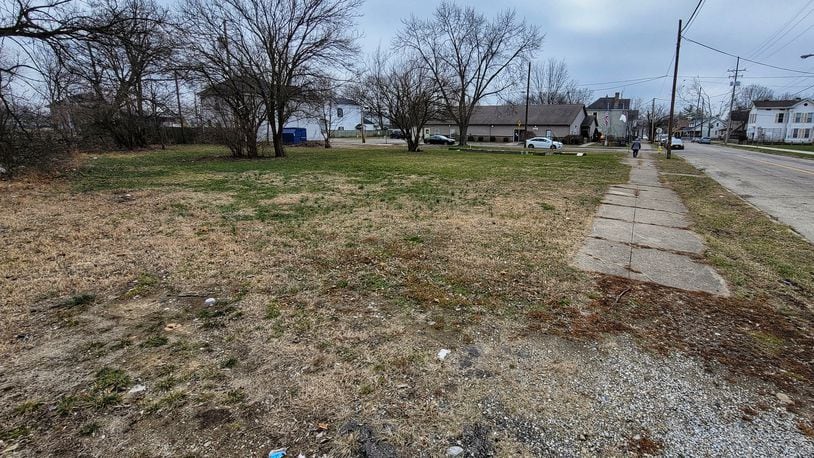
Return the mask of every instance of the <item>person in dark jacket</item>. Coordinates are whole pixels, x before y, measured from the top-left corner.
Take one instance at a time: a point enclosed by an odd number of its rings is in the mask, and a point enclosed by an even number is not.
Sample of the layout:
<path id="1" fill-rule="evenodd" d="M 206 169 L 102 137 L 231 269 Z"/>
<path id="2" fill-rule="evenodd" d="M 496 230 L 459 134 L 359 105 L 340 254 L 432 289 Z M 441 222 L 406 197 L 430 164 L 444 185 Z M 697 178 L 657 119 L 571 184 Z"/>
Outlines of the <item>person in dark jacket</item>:
<path id="1" fill-rule="evenodd" d="M 637 137 L 632 144 L 631 148 L 632 148 L 633 156 L 635 159 L 638 155 L 638 153 L 641 148 L 641 144 L 639 139 Z"/>

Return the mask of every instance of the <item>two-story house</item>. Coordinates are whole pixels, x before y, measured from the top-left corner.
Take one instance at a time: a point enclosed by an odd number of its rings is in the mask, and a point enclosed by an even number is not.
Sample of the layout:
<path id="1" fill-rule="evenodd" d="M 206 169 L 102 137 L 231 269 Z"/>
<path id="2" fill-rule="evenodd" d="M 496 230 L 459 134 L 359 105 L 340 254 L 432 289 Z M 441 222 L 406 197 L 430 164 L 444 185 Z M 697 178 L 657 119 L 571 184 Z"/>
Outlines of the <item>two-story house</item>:
<path id="1" fill-rule="evenodd" d="M 795 99 L 791 100 L 770 100 L 754 101 L 750 110 L 746 128 L 747 138 L 752 141 L 765 142 L 811 143 L 814 138 L 814 102 L 809 99 Z"/>
<path id="2" fill-rule="evenodd" d="M 631 110 L 631 99 L 620 98 L 620 93 L 616 92 L 614 97 L 605 96 L 598 99 L 587 107 L 588 114 L 594 117 L 598 120 L 598 129 L 603 135 L 618 138 L 629 138 L 636 130 L 638 115 L 638 110 Z"/>

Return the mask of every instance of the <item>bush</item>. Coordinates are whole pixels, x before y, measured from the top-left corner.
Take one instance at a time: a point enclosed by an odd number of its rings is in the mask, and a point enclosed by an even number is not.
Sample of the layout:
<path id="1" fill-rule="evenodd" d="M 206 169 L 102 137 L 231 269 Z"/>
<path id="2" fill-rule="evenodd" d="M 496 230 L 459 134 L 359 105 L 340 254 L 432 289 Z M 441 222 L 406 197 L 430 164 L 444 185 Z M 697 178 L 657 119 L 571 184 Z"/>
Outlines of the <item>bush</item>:
<path id="1" fill-rule="evenodd" d="M 7 126 L 0 126 L 0 178 L 9 177 L 22 172 L 26 169 L 34 171 L 42 171 L 49 172 L 63 165 L 70 157 L 68 144 L 59 136 L 52 131 L 40 130 L 25 131 L 15 128 L 8 129 Z"/>

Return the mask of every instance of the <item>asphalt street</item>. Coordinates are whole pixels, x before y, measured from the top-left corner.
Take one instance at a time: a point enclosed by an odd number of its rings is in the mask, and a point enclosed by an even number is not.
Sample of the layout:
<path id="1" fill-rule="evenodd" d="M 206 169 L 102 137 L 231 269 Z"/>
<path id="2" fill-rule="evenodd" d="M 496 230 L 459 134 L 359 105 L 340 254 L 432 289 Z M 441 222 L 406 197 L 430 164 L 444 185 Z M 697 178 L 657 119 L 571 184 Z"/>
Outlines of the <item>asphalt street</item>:
<path id="1" fill-rule="evenodd" d="M 684 158 L 727 188 L 778 220 L 790 226 L 808 240 L 814 244 L 814 160 L 774 155 L 715 145 L 706 145 L 687 142 L 685 151 L 673 151 L 679 156 Z"/>

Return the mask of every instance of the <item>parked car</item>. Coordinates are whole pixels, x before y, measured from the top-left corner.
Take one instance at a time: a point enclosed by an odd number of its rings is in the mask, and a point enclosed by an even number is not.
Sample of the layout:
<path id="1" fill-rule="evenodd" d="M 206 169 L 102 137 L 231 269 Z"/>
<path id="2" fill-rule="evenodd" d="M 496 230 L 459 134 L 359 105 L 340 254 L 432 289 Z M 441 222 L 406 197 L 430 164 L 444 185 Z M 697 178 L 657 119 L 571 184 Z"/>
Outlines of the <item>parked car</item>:
<path id="1" fill-rule="evenodd" d="M 679 138 L 673 137 L 671 141 L 671 149 L 684 149 L 684 145 L 683 141 Z"/>
<path id="2" fill-rule="evenodd" d="M 699 143 L 704 144 L 711 144 L 711 139 L 712 138 L 704 136 L 706 137 L 701 137 L 701 140 L 700 138 Z"/>
<path id="3" fill-rule="evenodd" d="M 455 145 L 455 140 L 445 136 L 441 135 L 432 135 L 425 138 L 425 144 L 434 144 L 451 145 Z"/>
<path id="4" fill-rule="evenodd" d="M 671 142 L 671 149 L 684 149 L 684 144 L 682 140 L 682 139 L 676 137 L 672 137 Z M 667 141 L 665 138 L 662 142 L 662 146 L 666 147 L 666 143 Z"/>
<path id="5" fill-rule="evenodd" d="M 404 135 L 402 131 L 397 129 L 392 129 L 389 134 L 389 138 L 394 139 L 404 139 Z"/>
<path id="6" fill-rule="evenodd" d="M 555 149 L 559 149 L 563 148 L 563 143 L 558 141 L 554 141 L 546 137 L 535 137 L 525 141 L 525 147 L 530 149 L 537 148 Z"/>

